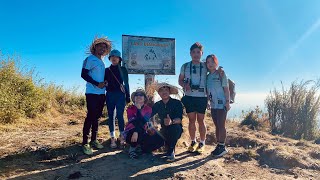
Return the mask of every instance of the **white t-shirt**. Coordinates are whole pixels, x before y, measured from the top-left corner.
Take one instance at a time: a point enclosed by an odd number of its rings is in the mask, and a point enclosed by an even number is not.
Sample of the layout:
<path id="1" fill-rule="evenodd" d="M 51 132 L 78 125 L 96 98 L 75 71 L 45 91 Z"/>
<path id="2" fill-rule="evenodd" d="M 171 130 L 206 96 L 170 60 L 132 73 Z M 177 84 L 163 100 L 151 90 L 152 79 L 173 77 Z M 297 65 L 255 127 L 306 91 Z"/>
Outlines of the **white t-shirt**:
<path id="1" fill-rule="evenodd" d="M 105 71 L 105 65 L 103 61 L 103 60 L 100 59 L 93 55 L 90 55 L 84 60 L 83 64 L 83 68 L 89 70 L 88 76 L 89 75 L 94 80 L 98 82 L 102 82 L 104 81 Z M 102 89 L 88 82 L 86 84 L 86 94 L 105 94 L 106 88 L 102 88 Z"/>
<path id="2" fill-rule="evenodd" d="M 225 73 L 221 80 L 220 81 L 220 76 L 218 73 L 218 71 L 216 71 L 213 73 L 208 74 L 207 79 L 207 90 L 208 96 L 210 100 L 212 110 L 213 109 L 224 109 L 224 108 L 226 104 L 226 98 L 224 92 L 224 87 L 228 87 L 228 79 Z"/>
<path id="3" fill-rule="evenodd" d="M 202 62 L 199 63 L 201 64 L 194 64 L 190 62 L 183 64 L 180 71 L 180 75 L 184 75 L 185 79 L 189 79 L 191 81 L 192 85 L 196 85 L 200 87 L 201 88 L 200 92 L 199 90 L 191 90 L 191 92 L 186 92 L 184 93 L 188 96 L 199 97 L 206 97 L 206 90 L 205 92 L 206 83 L 207 71 L 206 64 Z M 201 75 L 200 73 L 201 71 Z"/>

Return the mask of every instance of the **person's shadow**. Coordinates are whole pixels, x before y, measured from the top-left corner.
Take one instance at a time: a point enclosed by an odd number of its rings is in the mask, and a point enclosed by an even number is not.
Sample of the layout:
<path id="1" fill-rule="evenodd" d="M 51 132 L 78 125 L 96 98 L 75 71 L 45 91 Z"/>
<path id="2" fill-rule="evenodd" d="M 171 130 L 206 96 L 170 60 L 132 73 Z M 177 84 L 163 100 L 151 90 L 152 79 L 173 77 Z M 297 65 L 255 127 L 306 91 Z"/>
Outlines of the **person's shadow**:
<path id="1" fill-rule="evenodd" d="M 0 159 L 0 178 L 9 179 L 7 178 L 18 179 L 75 179 L 83 177 L 91 179 L 127 179 L 131 177 L 139 178 L 160 179 L 172 177 L 175 173 L 189 169 L 194 169 L 206 163 L 210 158 L 199 159 L 189 162 L 180 164 L 179 166 L 169 167 L 159 170 L 156 172 L 148 172 L 148 168 L 161 165 L 168 163 L 163 159 L 161 155 L 155 155 L 147 154 L 141 155 L 139 159 L 130 159 L 125 150 L 114 150 L 109 148 L 109 144 L 104 143 L 105 148 L 94 152 L 93 156 L 88 156 L 83 154 L 79 145 L 72 145 L 67 147 L 52 149 L 39 149 L 35 151 L 19 153 L 19 154 L 10 155 Z M 176 155 L 176 162 L 179 162 L 191 154 L 184 152 Z"/>

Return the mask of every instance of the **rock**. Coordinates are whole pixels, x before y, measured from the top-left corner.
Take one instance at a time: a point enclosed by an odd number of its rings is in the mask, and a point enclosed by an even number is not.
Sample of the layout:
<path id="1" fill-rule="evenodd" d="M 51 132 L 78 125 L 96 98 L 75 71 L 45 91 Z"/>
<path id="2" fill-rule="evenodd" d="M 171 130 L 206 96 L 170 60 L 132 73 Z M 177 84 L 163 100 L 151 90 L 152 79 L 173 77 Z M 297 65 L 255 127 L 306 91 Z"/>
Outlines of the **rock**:
<path id="1" fill-rule="evenodd" d="M 183 144 L 186 148 L 187 147 L 189 146 L 187 142 L 185 141 L 184 140 Z"/>
<path id="2" fill-rule="evenodd" d="M 264 164 L 260 167 L 264 168 L 268 168 L 270 167 L 266 164 Z"/>

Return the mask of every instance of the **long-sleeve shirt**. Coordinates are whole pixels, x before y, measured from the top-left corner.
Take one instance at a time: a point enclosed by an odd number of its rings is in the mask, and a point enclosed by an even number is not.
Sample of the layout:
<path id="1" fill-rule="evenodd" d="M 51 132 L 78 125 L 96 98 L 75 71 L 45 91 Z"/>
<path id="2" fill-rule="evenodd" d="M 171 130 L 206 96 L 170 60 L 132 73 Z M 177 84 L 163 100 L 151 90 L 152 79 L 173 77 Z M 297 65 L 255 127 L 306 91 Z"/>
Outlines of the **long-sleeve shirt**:
<path id="1" fill-rule="evenodd" d="M 104 81 L 105 75 L 105 66 L 104 62 L 100 59 L 93 55 L 90 55 L 84 60 L 82 69 L 81 73 L 81 77 L 87 82 L 86 85 L 86 94 L 105 94 L 105 88 L 101 88 L 97 87 L 99 83 Z"/>
<path id="2" fill-rule="evenodd" d="M 141 108 L 143 109 L 137 109 L 137 107 L 133 105 L 133 106 L 128 107 L 127 112 L 128 122 L 125 128 L 124 134 L 125 138 L 127 134 L 132 131 L 140 133 L 144 133 L 147 129 L 146 121 L 147 122 L 148 122 L 151 116 L 152 110 L 152 108 L 146 105 Z"/>
<path id="3" fill-rule="evenodd" d="M 105 69 L 105 78 L 104 78 L 108 83 L 108 85 L 106 89 L 109 92 L 119 92 L 121 91 L 120 86 L 120 84 L 124 85 L 126 92 L 126 97 L 130 97 L 129 86 L 128 77 L 128 73 L 125 67 L 120 67 L 119 65 L 113 66 L 115 65 L 110 65 L 110 67 Z M 121 74 L 122 72 L 122 76 Z"/>

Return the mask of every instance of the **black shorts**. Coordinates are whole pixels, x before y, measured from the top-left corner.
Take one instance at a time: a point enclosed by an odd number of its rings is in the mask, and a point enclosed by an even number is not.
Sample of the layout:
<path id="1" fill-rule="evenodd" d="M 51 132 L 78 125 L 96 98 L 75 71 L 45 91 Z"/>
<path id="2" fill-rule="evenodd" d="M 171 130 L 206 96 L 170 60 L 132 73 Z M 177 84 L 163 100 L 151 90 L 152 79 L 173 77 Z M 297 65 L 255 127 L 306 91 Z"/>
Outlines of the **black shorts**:
<path id="1" fill-rule="evenodd" d="M 205 113 L 207 106 L 207 97 L 199 97 L 187 96 L 183 96 L 181 100 L 183 104 L 186 109 L 186 112 L 189 113 L 196 112 L 201 114 L 205 114 Z"/>

